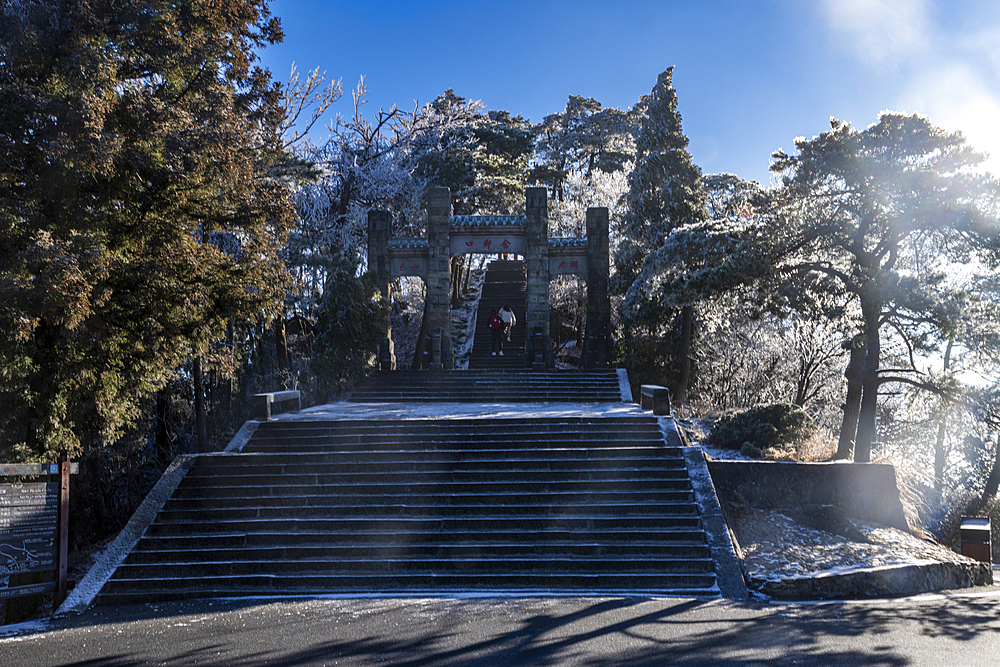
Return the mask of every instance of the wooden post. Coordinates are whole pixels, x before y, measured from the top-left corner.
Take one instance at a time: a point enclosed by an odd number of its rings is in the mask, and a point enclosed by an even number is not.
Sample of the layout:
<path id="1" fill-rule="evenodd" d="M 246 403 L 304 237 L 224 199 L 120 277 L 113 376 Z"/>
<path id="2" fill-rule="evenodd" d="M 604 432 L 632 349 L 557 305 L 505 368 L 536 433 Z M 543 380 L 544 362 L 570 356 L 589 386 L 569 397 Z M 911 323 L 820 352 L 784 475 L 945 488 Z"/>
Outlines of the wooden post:
<path id="1" fill-rule="evenodd" d="M 68 546 L 69 510 L 70 464 L 67 453 L 60 456 L 58 469 L 59 483 L 58 519 L 57 521 L 58 543 L 56 579 L 56 588 L 53 601 L 53 614 L 67 597 L 68 579 Z"/>

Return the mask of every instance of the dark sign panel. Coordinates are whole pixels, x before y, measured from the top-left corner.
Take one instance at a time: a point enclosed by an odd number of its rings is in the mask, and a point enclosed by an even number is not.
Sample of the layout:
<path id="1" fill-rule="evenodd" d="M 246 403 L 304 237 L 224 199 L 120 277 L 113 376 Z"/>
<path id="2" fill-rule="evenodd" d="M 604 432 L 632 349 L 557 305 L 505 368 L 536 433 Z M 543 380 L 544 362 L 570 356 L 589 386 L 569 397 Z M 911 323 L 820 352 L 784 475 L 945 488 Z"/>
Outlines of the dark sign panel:
<path id="1" fill-rule="evenodd" d="M 56 547 L 58 500 L 59 487 L 57 483 L 36 483 L 0 485 L 0 576 L 19 573 L 56 570 Z"/>
<path id="2" fill-rule="evenodd" d="M 0 588 L 0 600 L 30 595 L 42 594 L 53 591 L 57 585 L 53 582 L 27 585 L 10 588 Z"/>

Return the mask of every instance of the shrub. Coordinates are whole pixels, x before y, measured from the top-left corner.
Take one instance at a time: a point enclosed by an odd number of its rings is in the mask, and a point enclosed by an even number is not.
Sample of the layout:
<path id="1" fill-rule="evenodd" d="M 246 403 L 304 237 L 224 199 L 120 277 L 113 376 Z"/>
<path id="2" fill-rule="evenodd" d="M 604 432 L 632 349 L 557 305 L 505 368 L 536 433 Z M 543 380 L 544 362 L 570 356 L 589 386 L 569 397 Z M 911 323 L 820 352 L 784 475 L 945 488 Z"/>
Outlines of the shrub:
<path id="1" fill-rule="evenodd" d="M 753 408 L 721 418 L 716 422 L 705 441 L 705 445 L 712 448 L 762 452 L 770 448 L 790 450 L 810 438 L 815 431 L 815 425 L 807 413 L 797 406 L 789 404 L 773 404 Z"/>

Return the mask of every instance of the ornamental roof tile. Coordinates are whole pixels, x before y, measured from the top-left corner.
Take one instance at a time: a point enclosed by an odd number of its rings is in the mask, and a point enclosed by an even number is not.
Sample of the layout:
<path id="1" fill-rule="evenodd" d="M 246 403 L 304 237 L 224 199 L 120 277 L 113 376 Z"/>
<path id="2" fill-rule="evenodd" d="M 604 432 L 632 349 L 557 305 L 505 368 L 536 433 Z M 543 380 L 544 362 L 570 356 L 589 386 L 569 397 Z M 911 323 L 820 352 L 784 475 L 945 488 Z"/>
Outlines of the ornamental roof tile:
<path id="1" fill-rule="evenodd" d="M 586 247 L 587 243 L 587 238 L 565 237 L 548 238 L 549 246 L 556 247 Z"/>
<path id="2" fill-rule="evenodd" d="M 526 215 L 455 215 L 450 217 L 450 223 L 452 226 L 465 227 L 492 226 L 523 226 L 526 222 Z"/>
<path id="3" fill-rule="evenodd" d="M 389 240 L 388 246 L 391 248 L 428 248 L 428 239 L 425 237 L 397 237 Z"/>

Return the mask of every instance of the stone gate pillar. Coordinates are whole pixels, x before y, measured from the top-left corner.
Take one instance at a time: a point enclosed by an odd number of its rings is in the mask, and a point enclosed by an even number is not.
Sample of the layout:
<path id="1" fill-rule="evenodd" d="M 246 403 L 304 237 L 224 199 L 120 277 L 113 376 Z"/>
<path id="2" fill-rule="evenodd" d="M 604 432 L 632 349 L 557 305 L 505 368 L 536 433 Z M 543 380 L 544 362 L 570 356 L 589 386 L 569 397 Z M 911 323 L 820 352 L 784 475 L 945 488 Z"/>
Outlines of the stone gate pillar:
<path id="1" fill-rule="evenodd" d="M 388 211 L 372 210 L 368 214 L 368 270 L 377 275 L 379 288 L 384 299 L 389 300 L 389 284 L 391 280 L 388 250 L 389 241 L 391 234 L 391 215 Z M 394 370 L 396 362 L 388 317 L 385 323 L 385 337 L 379 344 L 379 369 L 384 370 Z"/>
<path id="2" fill-rule="evenodd" d="M 531 187 L 526 190 L 525 258 L 526 270 L 526 312 L 525 321 L 527 341 L 525 352 L 527 365 L 535 369 L 554 368 L 554 362 L 549 329 L 549 280 L 547 192 L 545 187 Z M 535 350 L 536 331 L 541 333 L 542 350 Z"/>
<path id="3" fill-rule="evenodd" d="M 429 189 L 427 206 L 428 214 L 427 230 L 428 246 L 428 256 L 426 290 L 428 325 L 428 337 L 432 339 L 435 334 L 441 333 L 440 357 L 433 358 L 431 368 L 438 370 L 455 368 L 451 342 L 450 262 L 451 256 L 450 233 L 451 202 L 449 189 L 445 187 L 434 187 Z"/>
<path id="4" fill-rule="evenodd" d="M 608 289 L 610 265 L 609 246 L 609 212 L 607 208 L 587 208 L 586 217 L 587 259 L 587 318 L 584 357 L 584 368 L 606 368 L 611 353 L 610 308 L 610 300 Z"/>

